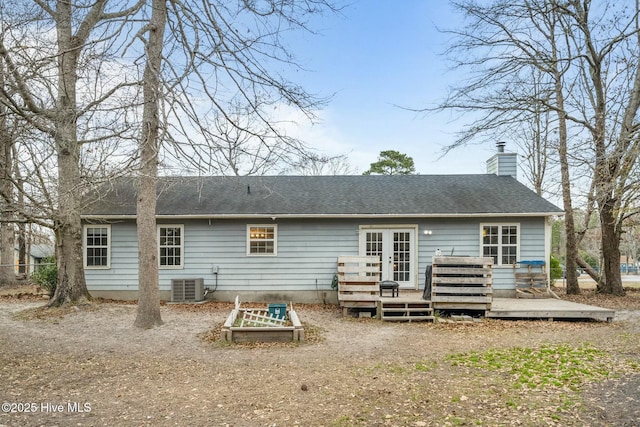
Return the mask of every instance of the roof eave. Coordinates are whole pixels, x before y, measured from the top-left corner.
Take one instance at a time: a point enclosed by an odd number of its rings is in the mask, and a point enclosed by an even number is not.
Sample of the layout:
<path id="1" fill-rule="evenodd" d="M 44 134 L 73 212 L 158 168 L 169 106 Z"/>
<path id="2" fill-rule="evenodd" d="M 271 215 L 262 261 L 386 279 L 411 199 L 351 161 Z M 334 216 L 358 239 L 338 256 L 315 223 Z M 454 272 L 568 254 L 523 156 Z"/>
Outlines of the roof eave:
<path id="1" fill-rule="evenodd" d="M 187 215 L 165 214 L 160 214 L 156 215 L 156 219 L 273 219 L 320 219 L 361 218 L 379 218 L 383 217 L 388 218 L 459 218 L 482 217 L 539 217 L 560 216 L 565 215 L 563 211 L 559 212 L 533 212 L 511 213 L 488 212 L 482 213 L 422 213 L 400 214 L 377 214 L 373 213 L 365 214 L 293 214 L 271 213 L 249 214 L 191 214 Z M 115 215 L 111 214 L 104 215 L 92 214 L 81 216 L 83 220 L 109 221 L 124 220 L 131 220 L 136 219 L 136 214 Z"/>

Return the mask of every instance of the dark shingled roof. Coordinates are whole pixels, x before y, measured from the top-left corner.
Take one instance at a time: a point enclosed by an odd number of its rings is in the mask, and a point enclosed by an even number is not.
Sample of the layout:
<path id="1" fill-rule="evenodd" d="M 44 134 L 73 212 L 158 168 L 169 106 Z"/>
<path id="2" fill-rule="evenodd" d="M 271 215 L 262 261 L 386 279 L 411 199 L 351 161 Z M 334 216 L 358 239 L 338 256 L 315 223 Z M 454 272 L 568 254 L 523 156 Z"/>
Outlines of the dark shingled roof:
<path id="1" fill-rule="evenodd" d="M 290 216 L 331 215 L 404 215 L 431 216 L 444 215 L 518 214 L 531 215 L 561 214 L 562 210 L 539 196 L 511 176 L 481 175 L 310 176 L 194 177 L 159 177 L 157 214 L 163 216 L 223 216 L 286 215 Z M 91 203 L 82 214 L 94 217 L 101 216 L 136 215 L 135 178 L 116 180 L 97 202 Z"/>

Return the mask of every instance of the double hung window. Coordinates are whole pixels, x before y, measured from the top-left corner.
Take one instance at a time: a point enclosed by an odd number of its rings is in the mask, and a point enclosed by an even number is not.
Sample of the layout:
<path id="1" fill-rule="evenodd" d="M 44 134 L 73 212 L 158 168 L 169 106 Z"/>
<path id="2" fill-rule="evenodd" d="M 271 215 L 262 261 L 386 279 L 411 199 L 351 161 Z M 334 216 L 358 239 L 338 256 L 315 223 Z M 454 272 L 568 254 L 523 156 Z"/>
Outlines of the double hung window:
<path id="1" fill-rule="evenodd" d="M 184 233 L 184 227 L 181 225 L 160 225 L 158 228 L 158 259 L 160 268 L 182 268 L 183 264 L 183 245 L 184 241 L 183 237 Z"/>
<path id="2" fill-rule="evenodd" d="M 277 225 L 247 225 L 247 255 L 254 256 L 269 256 L 269 255 L 273 256 L 277 255 Z"/>
<path id="3" fill-rule="evenodd" d="M 111 225 L 85 225 L 84 230 L 84 264 L 86 268 L 110 268 L 110 263 Z"/>
<path id="4" fill-rule="evenodd" d="M 494 265 L 510 265 L 517 262 L 519 249 L 519 226 L 516 224 L 481 224 L 481 239 L 482 255 L 485 257 L 492 257 L 494 260 Z"/>

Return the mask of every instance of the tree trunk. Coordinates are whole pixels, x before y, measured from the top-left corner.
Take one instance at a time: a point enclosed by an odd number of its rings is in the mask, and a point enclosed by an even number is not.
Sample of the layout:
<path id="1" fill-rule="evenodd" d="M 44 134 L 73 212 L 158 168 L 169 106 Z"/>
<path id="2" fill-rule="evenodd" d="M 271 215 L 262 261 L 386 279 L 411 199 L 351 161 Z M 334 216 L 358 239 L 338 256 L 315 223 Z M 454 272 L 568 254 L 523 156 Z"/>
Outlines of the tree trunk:
<path id="1" fill-rule="evenodd" d="M 26 224 L 23 220 L 17 223 L 17 239 L 18 261 L 18 277 L 22 278 L 26 276 L 28 272 L 25 269 L 27 262 L 26 237 Z M 24 193 L 24 183 L 19 165 L 14 163 L 13 176 L 13 180 L 17 195 L 14 199 L 16 206 L 16 211 L 21 213 L 25 212 Z"/>
<path id="2" fill-rule="evenodd" d="M 27 266 L 27 256 L 26 233 L 26 224 L 22 221 L 18 226 L 18 274 L 22 277 L 28 275 Z"/>
<path id="3" fill-rule="evenodd" d="M 602 246 L 603 262 L 602 266 L 604 279 L 597 284 L 597 288 L 600 293 L 624 296 L 625 292 L 622 283 L 620 268 L 620 234 L 617 230 L 616 223 L 615 214 L 610 207 L 611 203 L 605 203 L 600 209 L 602 238 L 601 242 Z"/>
<path id="4" fill-rule="evenodd" d="M 62 150 L 58 158 L 59 182 L 59 207 L 58 218 L 55 222 L 54 229 L 56 240 L 56 257 L 58 272 L 58 280 L 56 290 L 48 306 L 59 306 L 67 304 L 86 303 L 91 297 L 86 286 L 84 271 L 82 235 L 78 188 L 80 180 L 77 155 L 66 154 L 68 150 Z M 73 125 L 69 128 L 74 129 Z"/>
<path id="5" fill-rule="evenodd" d="M 566 253 L 565 265 L 566 269 L 566 288 L 567 294 L 577 295 L 581 293 L 578 281 L 577 272 L 577 259 L 579 254 L 575 230 L 575 219 L 573 213 L 572 203 L 570 193 L 570 184 L 566 153 L 566 144 L 560 143 L 561 147 L 564 145 L 564 150 L 560 147 L 561 168 L 563 195 L 565 214 Z"/>
<path id="6" fill-rule="evenodd" d="M 29 265 L 30 250 L 27 246 L 27 231 L 25 200 L 25 195 L 24 182 L 19 164 L 16 161 L 13 165 L 12 176 L 13 186 L 13 193 L 18 195 L 13 197 L 14 207 L 14 217 L 17 221 L 16 225 L 14 228 L 17 233 L 17 243 L 16 247 L 18 252 L 18 259 L 17 274 L 16 278 L 27 278 L 29 274 L 28 263 Z M 16 148 L 14 144 L 11 148 L 11 154 L 12 158 L 17 158 Z"/>
<path id="7" fill-rule="evenodd" d="M 16 281 L 14 262 L 14 233 L 13 224 L 2 222 L 0 225 L 0 286 L 12 284 Z"/>
<path id="8" fill-rule="evenodd" d="M 10 204 L 13 199 L 13 191 L 12 184 L 10 179 L 12 175 L 12 154 L 13 138 L 7 126 L 6 113 L 6 109 L 0 103 L 0 213 L 4 221 L 14 217 Z M 14 241 L 15 233 L 13 224 L 8 222 L 0 222 L 0 286 L 12 283 L 16 281 L 14 262 Z M 4 64 L 0 58 L 0 86 L 4 86 L 5 82 L 4 77 Z"/>
<path id="9" fill-rule="evenodd" d="M 558 122 L 558 151 L 561 173 L 562 196 L 565 213 L 566 257 L 565 261 L 566 273 L 566 288 L 567 294 L 580 294 L 580 289 L 576 272 L 577 268 L 577 260 L 579 253 L 575 230 L 575 220 L 572 206 L 571 185 L 567 152 L 568 150 L 568 142 L 567 119 L 565 109 L 565 102 L 562 74 L 559 67 L 556 38 L 552 31 L 551 36 L 552 55 L 553 61 L 552 65 L 553 69 L 554 92 L 557 110 Z M 551 19 L 553 29 L 556 24 L 555 19 Z"/>
<path id="10" fill-rule="evenodd" d="M 602 268 L 600 279 L 597 285 L 598 292 L 623 296 L 625 293 L 622 286 L 620 268 L 620 242 L 621 234 L 618 227 L 619 218 L 616 213 L 619 200 L 615 194 L 616 177 L 620 178 L 615 170 L 621 159 L 608 156 L 605 135 L 605 116 L 604 101 L 600 100 L 596 116 L 596 124 L 592 133 L 595 147 L 595 163 L 594 176 L 596 200 L 600 217 Z M 603 89 L 599 88 L 598 99 L 604 99 Z"/>
<path id="11" fill-rule="evenodd" d="M 142 133 L 140 144 L 141 167 L 137 203 L 137 226 L 139 253 L 139 295 L 137 315 L 134 325 L 140 328 L 148 329 L 162 324 L 160 309 L 156 222 L 156 206 L 159 136 L 159 126 L 160 72 L 162 61 L 162 50 L 167 10 L 165 0 L 153 0 L 151 20 L 149 24 L 149 35 L 146 47 L 146 63 L 144 72 L 143 93 L 144 99 Z"/>
<path id="12" fill-rule="evenodd" d="M 7 285 L 15 282 L 16 280 L 14 261 L 15 256 L 14 253 L 15 248 L 14 243 L 15 232 L 13 224 L 8 222 L 0 222 L 0 285 Z M 12 187 L 9 179 L 11 168 L 10 161 L 11 157 L 11 149 L 5 145 L 3 140 L 0 155 L 0 194 L 4 195 L 8 198 L 12 198 Z M 13 216 L 10 212 L 13 210 L 9 208 L 9 203 L 6 203 L 0 195 L 0 207 L 2 207 L 2 216 L 7 219 Z"/>
<path id="13" fill-rule="evenodd" d="M 82 41 L 73 36 L 72 11 L 72 3 L 60 1 L 57 4 L 56 14 L 58 49 L 58 95 L 56 109 L 55 127 L 56 131 L 55 138 L 58 168 L 58 215 L 54 222 L 54 231 L 56 236 L 58 277 L 56 290 L 48 306 L 58 306 L 71 303 L 81 303 L 91 299 L 86 286 L 83 261 L 82 229 L 80 213 L 81 181 L 79 165 L 80 149 L 77 138 L 76 114 L 77 114 L 76 96 L 78 55 L 82 46 L 75 45 Z"/>

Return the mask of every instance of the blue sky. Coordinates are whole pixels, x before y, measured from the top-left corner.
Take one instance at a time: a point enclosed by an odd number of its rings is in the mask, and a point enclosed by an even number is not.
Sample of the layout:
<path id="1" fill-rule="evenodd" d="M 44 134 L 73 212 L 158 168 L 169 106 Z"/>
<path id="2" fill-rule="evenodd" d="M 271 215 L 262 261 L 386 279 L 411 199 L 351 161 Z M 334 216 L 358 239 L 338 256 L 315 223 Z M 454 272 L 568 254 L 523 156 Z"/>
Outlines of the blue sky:
<path id="1" fill-rule="evenodd" d="M 301 136 L 313 146 L 330 154 L 345 153 L 352 165 L 362 172 L 376 159 L 380 151 L 392 149 L 408 154 L 415 160 L 417 172 L 422 174 L 461 173 L 485 173 L 485 160 L 495 153 L 495 147 L 474 145 L 455 151 L 440 159 L 442 147 L 453 141 L 453 133 L 461 128 L 462 122 L 452 121 L 450 113 L 418 114 L 401 109 L 398 105 L 417 108 L 432 106 L 445 96 L 448 87 L 455 84 L 455 76 L 447 70 L 447 63 L 441 55 L 446 46 L 448 36 L 437 31 L 436 27 L 454 27 L 459 19 L 446 0 L 362 0 L 354 2 L 337 15 L 328 15 L 311 23 L 320 34 L 300 36 L 291 46 L 298 58 L 311 72 L 303 72 L 293 77 L 311 92 L 326 95 L 335 93 L 331 103 L 321 112 L 322 124 L 301 129 Z"/>

